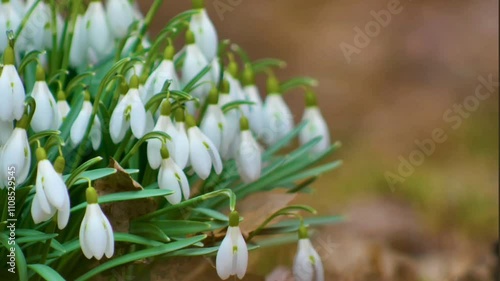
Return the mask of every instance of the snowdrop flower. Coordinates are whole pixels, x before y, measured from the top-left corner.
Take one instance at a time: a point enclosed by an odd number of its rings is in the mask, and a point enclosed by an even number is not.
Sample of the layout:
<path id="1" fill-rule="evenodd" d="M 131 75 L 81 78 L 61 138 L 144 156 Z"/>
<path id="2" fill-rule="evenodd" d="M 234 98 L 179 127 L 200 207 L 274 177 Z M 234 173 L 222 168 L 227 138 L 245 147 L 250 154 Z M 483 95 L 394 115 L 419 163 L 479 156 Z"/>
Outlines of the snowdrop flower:
<path id="1" fill-rule="evenodd" d="M 25 90 L 15 66 L 15 55 L 12 47 L 8 46 L 3 54 L 4 58 L 4 65 L 0 75 L 0 98 L 3 102 L 0 102 L 0 121 L 7 121 L 20 120 L 23 115 L 24 110 Z"/>
<path id="2" fill-rule="evenodd" d="M 197 9 L 200 11 L 191 17 L 190 25 L 190 29 L 194 34 L 198 46 L 207 60 L 211 61 L 215 58 L 217 54 L 218 44 L 218 38 L 216 30 L 208 15 L 204 6 L 204 0 L 193 0 L 193 9 Z"/>
<path id="3" fill-rule="evenodd" d="M 33 88 L 32 95 L 36 103 L 36 107 L 33 118 L 31 124 L 32 127 L 35 132 L 39 132 L 49 130 L 57 130 L 61 124 L 62 118 L 60 117 L 56 102 L 45 80 L 45 73 L 42 66 L 38 64 L 36 72 L 36 81 Z"/>
<path id="4" fill-rule="evenodd" d="M 8 1 L 0 4 L 0 50 L 4 50 L 8 44 L 8 39 L 6 35 L 8 30 L 11 30 L 15 32 L 18 28 L 21 22 L 22 18 L 18 13 L 12 4 Z"/>
<path id="5" fill-rule="evenodd" d="M 57 106 L 59 113 L 59 115 L 61 119 L 61 123 L 63 122 L 68 115 L 70 111 L 70 107 L 66 99 L 66 95 L 65 95 L 64 91 L 60 90 L 57 95 Z"/>
<path id="6" fill-rule="evenodd" d="M 28 19 L 25 26 L 19 35 L 16 39 L 16 52 L 28 52 L 34 50 L 40 50 L 44 49 L 44 43 L 46 35 L 46 31 L 45 27 L 50 25 L 51 17 L 50 19 L 51 12 L 50 10 L 43 1 L 40 1 L 34 9 L 31 15 Z M 26 5 L 26 9 L 25 13 L 37 2 L 33 0 L 29 0 Z"/>
<path id="7" fill-rule="evenodd" d="M 173 60 L 175 52 L 174 46 L 170 45 L 165 48 L 164 54 L 164 58 L 155 70 L 151 74 L 146 81 L 143 102 L 147 102 L 152 97 L 156 94 L 162 91 L 164 85 L 167 80 L 170 80 L 169 90 L 180 90 L 179 79 L 176 72 Z"/>
<path id="8" fill-rule="evenodd" d="M 326 150 L 330 145 L 330 139 L 328 127 L 317 105 L 316 96 L 310 91 L 306 93 L 306 108 L 302 120 L 307 122 L 304 128 L 300 133 L 299 139 L 302 146 L 318 136 L 323 138 L 310 150 L 314 153 L 318 153 Z"/>
<path id="9" fill-rule="evenodd" d="M 226 122 L 225 127 L 223 132 L 223 136 L 220 153 L 222 158 L 226 160 L 230 159 L 233 156 L 232 153 L 235 149 L 231 149 L 234 142 L 235 142 L 237 135 L 239 131 L 239 112 L 234 109 L 224 113 Z M 234 101 L 232 96 L 230 94 L 230 85 L 228 80 L 224 79 L 222 83 L 220 95 L 218 104 L 220 108 L 229 103 Z"/>
<path id="10" fill-rule="evenodd" d="M 188 165 L 189 159 L 189 153 L 190 149 L 189 142 L 186 129 L 185 116 L 184 110 L 182 108 L 178 108 L 175 113 L 175 121 L 176 131 L 171 135 L 173 143 L 175 149 L 172 156 L 173 159 L 182 170 Z"/>
<path id="11" fill-rule="evenodd" d="M 84 17 L 86 21 L 84 25 L 87 30 L 87 39 L 89 46 L 90 57 L 94 59 L 93 63 L 95 63 L 101 59 L 105 57 L 110 53 L 112 49 L 113 43 L 112 35 L 107 23 L 105 11 L 102 3 L 98 0 L 92 0 L 89 5 L 87 9 L 86 13 Z"/>
<path id="12" fill-rule="evenodd" d="M 35 188 L 36 192 L 32 202 L 31 213 L 35 224 L 48 220 L 54 216 L 57 211 L 57 219 L 58 229 L 64 229 L 68 222 L 70 213 L 70 201 L 67 189 L 62 177 L 62 173 L 65 163 L 64 158 L 60 157 L 53 167 L 47 157 L 45 149 L 40 146 L 36 151 L 36 155 L 38 162 Z"/>
<path id="13" fill-rule="evenodd" d="M 169 135 L 172 139 L 167 141 L 166 145 L 168 150 L 174 152 L 175 150 L 175 145 L 173 137 L 177 135 L 177 130 L 170 117 L 171 113 L 171 107 L 170 102 L 166 99 L 164 99 L 161 105 L 161 114 L 157 121 L 153 131 L 159 132 L 163 132 Z M 162 162 L 162 158 L 160 152 L 163 145 L 161 140 L 156 138 L 152 139 L 147 139 L 147 153 L 148 161 L 152 169 L 158 169 Z"/>
<path id="14" fill-rule="evenodd" d="M 29 117 L 25 114 L 18 123 L 17 121 L 16 127 L 13 131 L 2 149 L 0 156 L 0 178 L 2 179 L 1 188 L 7 186 L 8 182 L 8 175 L 9 167 L 15 167 L 16 175 L 16 184 L 19 185 L 25 181 L 28 175 L 31 161 L 31 153 L 27 133 L 27 128 L 29 125 Z"/>
<path id="15" fill-rule="evenodd" d="M 124 38 L 127 34 L 128 30 L 130 26 L 135 20 L 134 9 L 129 0 L 108 0 L 106 7 L 106 13 L 109 25 L 112 32 L 115 38 L 119 39 Z"/>
<path id="16" fill-rule="evenodd" d="M 12 133 L 14 129 L 13 126 L 13 122 L 11 121 L 4 121 L 0 120 L 0 148 L 4 145 L 5 145 L 7 141 Z"/>
<path id="17" fill-rule="evenodd" d="M 195 38 L 193 33 L 189 29 L 186 33 L 186 44 L 185 51 L 186 53 L 184 62 L 182 68 L 182 84 L 185 86 L 194 78 L 198 75 L 200 71 L 208 65 L 208 61 L 203 54 L 199 48 L 195 43 Z M 210 73 L 206 73 L 197 83 L 205 83 L 195 89 L 190 93 L 195 97 L 199 98 L 201 103 L 203 104 L 206 96 L 211 89 L 211 85 L 207 82 L 211 81 L 210 77 Z"/>
<path id="18" fill-rule="evenodd" d="M 245 100 L 245 96 L 240 82 L 236 77 L 238 77 L 239 68 L 237 63 L 234 61 L 234 57 L 231 53 L 229 56 L 230 62 L 228 66 L 227 67 L 227 71 L 225 71 L 224 77 L 227 79 L 230 85 L 230 95 L 232 96 L 233 100 Z M 246 110 L 243 114 L 247 114 Z"/>
<path id="19" fill-rule="evenodd" d="M 158 176 L 158 184 L 160 189 L 168 189 L 173 191 L 174 193 L 170 195 L 166 196 L 166 198 L 170 204 L 179 204 L 182 200 L 183 196 L 185 200 L 189 199 L 190 193 L 189 184 L 186 176 L 183 171 L 173 160 L 170 156 L 168 150 L 166 146 L 162 146 L 161 151 L 161 155 L 162 159 L 161 166 Z"/>
<path id="20" fill-rule="evenodd" d="M 128 91 L 125 95 L 119 102 L 111 115 L 110 124 L 110 133 L 112 140 L 115 144 L 122 141 L 128 129 L 131 127 L 133 135 L 138 139 L 142 138 L 145 132 L 146 122 L 146 111 L 139 95 L 138 84 L 139 86 L 139 79 L 135 74 L 131 79 Z"/>
<path id="21" fill-rule="evenodd" d="M 229 226 L 227 230 L 226 235 L 219 247 L 216 257 L 216 268 L 218 276 L 223 280 L 227 279 L 231 276 L 235 275 L 241 280 L 245 275 L 248 263 L 248 251 L 246 243 L 239 227 L 239 213 L 233 210 L 230 215 Z"/>
<path id="22" fill-rule="evenodd" d="M 271 76 L 268 80 L 268 94 L 265 101 L 264 108 L 264 117 L 266 121 L 265 131 L 263 137 L 264 142 L 269 145 L 272 145 L 287 135 L 293 128 L 293 117 L 291 112 L 280 93 L 280 85 L 278 81 L 275 77 Z"/>
<path id="23" fill-rule="evenodd" d="M 264 120 L 262 104 L 262 100 L 258 89 L 255 83 L 255 78 L 253 70 L 251 66 L 247 65 L 243 73 L 243 90 L 245 95 L 245 99 L 255 104 L 251 105 L 247 105 L 247 114 L 249 121 L 251 130 L 258 136 L 262 135 L 264 124 Z"/>
<path id="24" fill-rule="evenodd" d="M 193 169 L 200 178 L 204 180 L 210 175 L 212 166 L 217 174 L 220 174 L 222 170 L 222 162 L 218 150 L 209 138 L 201 132 L 201 131 L 196 125 L 194 118 L 189 113 L 186 117 L 186 121 L 189 144 L 189 157 L 190 163 Z"/>
<path id="25" fill-rule="evenodd" d="M 80 144 L 85 136 L 87 129 L 92 113 L 93 106 L 90 101 L 90 93 L 86 90 L 84 94 L 84 102 L 81 110 L 74 122 L 71 128 L 70 133 L 70 138 L 72 143 L 75 147 Z M 94 121 L 91 128 L 90 137 L 94 150 L 97 150 L 99 148 L 101 141 L 101 126 L 100 121 L 97 115 L 94 117 Z"/>
<path id="26" fill-rule="evenodd" d="M 299 232 L 298 251 L 295 257 L 293 269 L 293 273 L 296 281 L 324 281 L 324 272 L 322 263 L 320 258 L 318 254 L 313 247 L 308 237 L 307 229 L 305 226 L 301 225 Z"/>
<path id="27" fill-rule="evenodd" d="M 112 257 L 114 253 L 114 234 L 110 222 L 102 211 L 98 203 L 98 196 L 96 190 L 92 187 L 88 187 L 86 191 L 87 206 L 85 214 L 80 227 L 79 238 L 80 246 L 85 257 L 89 259 L 94 257 L 99 261 L 104 255 L 108 258 Z"/>
<path id="28" fill-rule="evenodd" d="M 87 52 L 88 44 L 87 37 L 86 20 L 83 15 L 78 14 L 76 18 L 74 29 L 73 38 L 71 43 L 69 59 L 70 59 L 70 65 L 74 68 L 84 66 L 87 62 Z"/>
<path id="29" fill-rule="evenodd" d="M 239 144 L 237 148 L 235 160 L 236 160 L 238 171 L 243 181 L 248 183 L 255 181 L 260 178 L 261 172 L 261 153 L 260 148 L 249 129 L 249 123 L 247 117 L 242 117 L 240 120 L 240 125 L 241 131 Z"/>
<path id="30" fill-rule="evenodd" d="M 219 97 L 218 93 L 218 89 L 214 87 L 209 94 L 208 99 L 208 104 L 200 126 L 201 130 L 213 143 L 219 152 L 222 148 L 223 138 L 223 133 L 226 127 L 226 120 L 224 115 L 221 109 L 218 105 L 218 101 Z"/>

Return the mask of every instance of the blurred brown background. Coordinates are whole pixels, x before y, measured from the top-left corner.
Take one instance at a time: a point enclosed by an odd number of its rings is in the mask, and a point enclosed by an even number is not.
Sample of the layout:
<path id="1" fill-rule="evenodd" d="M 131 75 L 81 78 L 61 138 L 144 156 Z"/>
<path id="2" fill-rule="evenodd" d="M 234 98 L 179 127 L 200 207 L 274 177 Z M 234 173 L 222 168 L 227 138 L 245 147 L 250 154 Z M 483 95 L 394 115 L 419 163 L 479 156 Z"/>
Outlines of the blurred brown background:
<path id="1" fill-rule="evenodd" d="M 206 1 L 207 8 L 221 39 L 228 38 L 244 47 L 253 59 L 273 57 L 287 61 L 289 66 L 278 74 L 283 80 L 299 75 L 313 76 L 321 82 L 318 91 L 321 108 L 330 125 L 332 139 L 343 142 L 343 147 L 335 157 L 345 160 L 342 167 L 319 180 L 314 194 L 302 196 L 299 201 L 313 204 L 322 213 L 347 215 L 350 222 L 320 230 L 317 241 L 334 241 L 333 251 L 316 242 L 329 274 L 327 280 L 490 280 L 493 244 L 498 238 L 498 84 L 487 99 L 452 122 L 444 117 L 460 116 L 457 107 L 465 101 L 472 102 L 479 76 L 498 81 L 498 2 L 493 0 L 477 1 L 402 1 L 379 0 L 366 1 L 230 0 Z M 415 142 L 431 138 L 435 129 L 441 129 L 448 138 L 442 143 L 437 143 L 435 150 L 402 181 L 391 188 L 385 177 L 387 170 L 397 175 L 401 157 L 405 159 L 418 148 Z M 343 42 L 355 46 L 356 27 L 362 29 L 374 19 L 373 12 L 389 11 L 394 2 L 399 2 L 398 10 L 370 41 L 347 59 L 340 47 Z M 292 264 L 295 246 L 253 253 L 250 272 L 263 276 L 282 264 L 288 267 Z M 191 6 L 190 1 L 165 1 L 161 14 L 154 22 L 158 31 L 171 17 Z M 302 93 L 298 91 L 285 96 L 299 121 L 303 110 Z M 286 270 L 267 280 L 286 280 Z M 143 10 L 149 8 L 151 0 L 140 2 Z M 229 8 L 222 12 L 215 7 Z"/>

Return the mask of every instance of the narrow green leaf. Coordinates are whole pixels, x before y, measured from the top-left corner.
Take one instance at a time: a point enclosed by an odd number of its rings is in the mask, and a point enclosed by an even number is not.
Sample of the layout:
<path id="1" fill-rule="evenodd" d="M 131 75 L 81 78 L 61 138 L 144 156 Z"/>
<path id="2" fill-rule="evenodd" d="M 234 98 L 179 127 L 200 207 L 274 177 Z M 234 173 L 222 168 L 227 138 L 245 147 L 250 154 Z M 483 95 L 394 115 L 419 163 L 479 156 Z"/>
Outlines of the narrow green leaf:
<path id="1" fill-rule="evenodd" d="M 46 280 L 51 281 L 64 281 L 65 279 L 57 272 L 52 268 L 46 265 L 42 264 L 32 264 L 28 265 L 28 267 L 37 273 Z"/>
<path id="2" fill-rule="evenodd" d="M 125 233 L 115 232 L 114 235 L 114 240 L 117 242 L 124 242 L 143 245 L 150 246 L 154 247 L 163 245 L 164 243 L 149 239 L 136 235 L 131 234 L 129 233 Z"/>
<path id="3" fill-rule="evenodd" d="M 230 111 L 231 110 L 236 109 L 243 105 L 254 105 L 255 103 L 250 101 L 242 100 L 238 100 L 226 104 L 221 108 L 224 113 L 226 113 Z"/>
<path id="4" fill-rule="evenodd" d="M 284 82 L 280 85 L 281 93 L 285 93 L 296 88 L 305 87 L 314 87 L 318 86 L 318 82 L 316 79 L 309 77 L 296 77 Z"/>
<path id="5" fill-rule="evenodd" d="M 180 220 L 151 220 L 150 223 L 155 225 L 159 227 L 166 235 L 171 236 L 178 236 L 176 237 L 182 236 L 199 233 L 201 232 L 208 231 L 211 227 L 209 223 L 200 222 L 196 221 Z"/>
<path id="6" fill-rule="evenodd" d="M 263 72 L 269 69 L 270 68 L 282 68 L 286 67 L 286 62 L 283 61 L 278 59 L 269 58 L 265 58 L 265 59 L 256 60 L 256 61 L 252 63 L 252 67 L 255 73 L 258 73 Z"/>
<path id="7" fill-rule="evenodd" d="M 98 203 L 101 204 L 133 200 L 146 198 L 155 197 L 165 196 L 173 194 L 173 191 L 164 189 L 148 190 L 145 189 L 143 190 L 114 193 L 101 196 L 98 199 Z M 78 205 L 71 208 L 71 212 L 73 212 L 85 208 L 87 205 L 86 201 Z"/>
<path id="8" fill-rule="evenodd" d="M 117 171 L 116 169 L 112 168 L 102 168 L 100 169 L 92 170 L 81 173 L 78 180 L 74 181 L 74 183 L 70 185 L 76 185 L 81 184 L 87 182 L 87 178 L 91 180 L 92 181 L 103 178 L 116 173 Z M 63 176 L 63 180 L 66 182 L 72 174 L 68 174 Z"/>
<path id="9" fill-rule="evenodd" d="M 97 266 L 75 280 L 78 281 L 88 280 L 92 277 L 104 271 L 115 267 L 121 265 L 135 261 L 150 258 L 184 248 L 201 241 L 205 239 L 207 235 L 201 235 L 178 241 L 173 242 L 160 246 L 137 251 L 132 253 L 117 257 Z"/>
<path id="10" fill-rule="evenodd" d="M 208 74 L 211 68 L 211 65 L 207 65 L 189 82 L 184 86 L 183 91 L 188 93 L 192 91 L 191 90 L 195 88 L 196 84 L 206 75 Z"/>
<path id="11" fill-rule="evenodd" d="M 215 210 L 210 209 L 206 208 L 198 207 L 200 208 L 195 208 L 191 211 L 193 212 L 198 213 L 205 215 L 209 218 L 221 221 L 225 221 L 225 222 L 229 221 L 228 217 L 225 215 Z"/>

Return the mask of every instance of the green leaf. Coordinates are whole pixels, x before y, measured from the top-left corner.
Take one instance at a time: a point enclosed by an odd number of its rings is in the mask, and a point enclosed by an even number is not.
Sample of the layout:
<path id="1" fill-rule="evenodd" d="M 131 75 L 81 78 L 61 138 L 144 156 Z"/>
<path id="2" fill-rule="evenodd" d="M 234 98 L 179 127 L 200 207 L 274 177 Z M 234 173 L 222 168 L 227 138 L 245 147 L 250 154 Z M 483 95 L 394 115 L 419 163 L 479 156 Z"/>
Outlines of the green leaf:
<path id="1" fill-rule="evenodd" d="M 144 259 L 150 258 L 168 253 L 177 250 L 184 248 L 201 241 L 205 239 L 207 235 L 201 235 L 190 238 L 173 242 L 160 246 L 141 250 L 111 259 L 111 260 L 97 266 L 75 280 L 78 281 L 88 280 L 92 277 L 102 272 L 120 265 Z"/>
<path id="2" fill-rule="evenodd" d="M 109 194 L 98 197 L 98 203 L 101 204 L 133 200 L 146 198 L 155 197 L 165 196 L 173 194 L 173 191 L 163 189 L 149 190 L 143 189 L 145 190 L 121 192 Z M 85 208 L 88 203 L 84 202 L 70 209 L 72 213 L 73 212 Z"/>
<path id="3" fill-rule="evenodd" d="M 294 232 L 298 231 L 300 224 L 297 220 L 286 220 L 275 224 L 263 229 L 260 234 L 262 235 L 277 234 Z M 345 221 L 345 218 L 342 216 L 326 216 L 322 217 L 318 217 L 308 218 L 304 220 L 304 224 L 310 226 L 310 227 L 317 226 L 340 223 Z"/>
<path id="4" fill-rule="evenodd" d="M 39 242 L 48 240 L 54 238 L 58 236 L 58 234 L 48 234 L 42 233 L 35 236 L 27 236 L 19 238 L 16 239 L 16 243 L 21 244 L 35 242 Z"/>
<path id="5" fill-rule="evenodd" d="M 139 236 L 128 233 L 124 233 L 116 232 L 114 234 L 114 240 L 117 242 L 123 242 L 136 244 L 150 246 L 154 247 L 163 245 L 164 243 L 149 239 Z"/>
<path id="6" fill-rule="evenodd" d="M 193 212 L 203 214 L 207 216 L 208 218 L 226 222 L 229 221 L 228 217 L 225 215 L 215 210 L 210 209 L 206 208 L 198 207 L 200 208 L 195 208 L 191 211 Z"/>
<path id="7" fill-rule="evenodd" d="M 138 223 L 133 223 L 130 228 L 130 232 L 134 234 L 140 235 L 146 238 L 148 238 L 163 242 L 170 242 L 171 240 L 164 232 L 163 230 L 156 225 L 148 222 L 136 222 Z"/>
<path id="8" fill-rule="evenodd" d="M 202 232 L 207 231 L 211 228 L 211 224 L 207 223 L 195 221 L 181 220 L 151 220 L 150 223 L 155 225 L 159 227 L 166 235 L 171 236 L 175 236 L 179 237 Z"/>
<path id="9" fill-rule="evenodd" d="M 242 105 L 254 105 L 255 103 L 250 101 L 242 100 L 238 100 L 236 101 L 230 102 L 226 104 L 221 108 L 224 113 L 226 113 L 231 110 L 239 108 Z"/>
<path id="10" fill-rule="evenodd" d="M 208 74 L 211 68 L 211 65 L 207 65 L 190 81 L 184 86 L 183 91 L 188 93 L 192 91 L 195 87 L 198 82 L 207 74 Z"/>
<path id="11" fill-rule="evenodd" d="M 314 87 L 318 86 L 318 82 L 317 80 L 310 77 L 295 77 L 281 84 L 280 87 L 281 92 L 284 93 L 296 88 L 305 87 Z"/>
<path id="12" fill-rule="evenodd" d="M 292 131 L 279 141 L 270 147 L 263 153 L 262 157 L 263 161 L 272 155 L 277 152 L 285 146 L 289 144 L 300 132 L 305 126 L 308 122 L 301 122 L 300 124 L 295 127 Z"/>
<path id="13" fill-rule="evenodd" d="M 46 265 L 42 264 L 31 264 L 27 266 L 29 267 L 27 268 L 31 269 L 37 273 L 46 280 L 53 281 L 64 281 L 65 279 L 57 272 L 52 268 Z"/>
<path id="14" fill-rule="evenodd" d="M 36 50 L 29 52 L 22 60 L 18 69 L 18 73 L 23 73 L 26 66 L 32 62 L 36 61 L 38 59 L 39 55 L 46 53 L 45 51 L 41 51 Z M 5 34 L 2 35 L 5 36 Z"/>
<path id="15" fill-rule="evenodd" d="M 74 182 L 71 186 L 81 184 L 87 182 L 87 178 L 91 180 L 92 181 L 103 178 L 116 173 L 117 171 L 116 169 L 112 168 L 102 168 L 100 169 L 93 170 L 89 171 L 86 171 L 80 174 L 79 179 L 75 181 Z M 73 174 L 63 175 L 63 180 L 66 182 L 70 177 Z"/>
<path id="16" fill-rule="evenodd" d="M 343 162 L 342 160 L 338 160 L 333 162 L 305 171 L 286 178 L 287 179 L 282 182 L 276 184 L 278 185 L 283 184 L 286 182 L 293 182 L 304 179 L 305 178 L 313 177 L 317 177 L 324 173 L 337 168 L 341 166 Z"/>
<path id="17" fill-rule="evenodd" d="M 252 67 L 255 73 L 258 73 L 263 72 L 269 69 L 270 68 L 274 68 L 274 67 L 278 68 L 282 68 L 286 67 L 287 63 L 283 61 L 278 59 L 269 58 L 265 58 L 265 59 L 256 60 L 256 61 L 252 63 Z"/>
<path id="18" fill-rule="evenodd" d="M 28 273 L 26 260 L 24 255 L 19 245 L 18 244 L 10 245 L 9 242 L 9 238 L 6 233 L 7 232 L 4 232 L 0 233 L 0 241 L 9 252 L 10 252 L 10 248 L 15 248 L 15 260 L 17 272 L 18 272 L 19 280 L 23 281 L 27 281 L 28 279 Z"/>
<path id="19" fill-rule="evenodd" d="M 71 172 L 71 174 L 67 177 L 65 181 L 66 185 L 68 188 L 72 186 L 75 182 L 81 175 L 84 172 L 93 165 L 94 165 L 102 160 L 102 157 L 98 156 L 87 161 L 81 165 Z"/>

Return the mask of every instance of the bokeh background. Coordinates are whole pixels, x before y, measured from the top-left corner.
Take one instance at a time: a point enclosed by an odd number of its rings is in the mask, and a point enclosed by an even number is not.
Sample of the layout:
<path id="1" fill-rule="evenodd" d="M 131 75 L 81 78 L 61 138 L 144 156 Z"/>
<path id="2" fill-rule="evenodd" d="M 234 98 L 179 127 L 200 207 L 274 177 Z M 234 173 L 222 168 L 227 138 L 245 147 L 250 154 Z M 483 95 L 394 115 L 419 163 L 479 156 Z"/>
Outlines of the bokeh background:
<path id="1" fill-rule="evenodd" d="M 491 0 L 477 1 L 399 1 L 399 10 L 368 44 L 347 59 L 339 46 L 343 43 L 354 45 L 356 27 L 363 28 L 374 19 L 371 11 L 387 10 L 392 0 L 355 1 L 351 0 L 330 1 L 326 0 L 301 1 L 297 0 L 206 0 L 207 8 L 221 39 L 228 38 L 244 47 L 253 59 L 272 57 L 288 61 L 288 67 L 279 72 L 279 78 L 286 79 L 300 75 L 312 76 L 321 81 L 317 91 L 321 109 L 329 124 L 332 138 L 343 143 L 342 149 L 334 156 L 345 161 L 341 168 L 323 176 L 315 186 L 315 193 L 301 196 L 295 201 L 313 204 L 322 214 L 343 214 L 349 218 L 345 223 L 321 229 L 313 240 L 324 261 L 328 280 L 492 280 L 498 236 L 498 83 L 488 98 L 460 118 L 461 124 L 455 128 L 442 116 L 474 95 L 480 76 L 498 81 L 498 1 Z M 248 280 L 292 280 L 287 269 L 292 265 L 295 246 L 270 249 L 252 253 Z M 415 142 L 431 138 L 435 129 L 442 129 L 447 137 L 445 142 L 436 144 L 435 150 L 402 181 L 391 187 L 385 177 L 387 171 L 397 175 L 398 165 L 418 148 Z M 165 2 L 160 16 L 155 19 L 155 30 L 159 31 L 169 18 L 190 7 L 190 0 Z M 303 109 L 303 93 L 298 91 L 287 94 L 286 98 L 299 122 Z M 153 1 L 141 0 L 139 5 L 145 11 Z M 265 77 L 258 77 L 261 84 Z M 228 8 L 222 12 L 216 8 Z"/>

